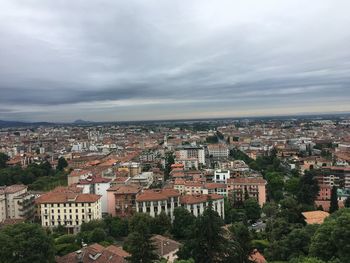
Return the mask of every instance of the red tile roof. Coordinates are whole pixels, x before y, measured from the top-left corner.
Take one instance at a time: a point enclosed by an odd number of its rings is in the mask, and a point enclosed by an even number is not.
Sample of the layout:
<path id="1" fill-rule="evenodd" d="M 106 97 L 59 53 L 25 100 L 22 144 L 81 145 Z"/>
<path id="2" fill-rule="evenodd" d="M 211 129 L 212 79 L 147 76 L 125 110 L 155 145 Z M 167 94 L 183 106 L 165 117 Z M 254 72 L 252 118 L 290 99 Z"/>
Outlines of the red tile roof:
<path id="1" fill-rule="evenodd" d="M 136 200 L 137 202 L 147 201 L 166 200 L 171 197 L 175 197 L 180 196 L 180 194 L 177 190 L 171 189 L 153 189 L 151 190 L 146 190 L 143 192 L 137 195 Z"/>
<path id="2" fill-rule="evenodd" d="M 216 194 L 212 194 L 206 195 L 202 194 L 200 195 L 185 195 L 180 197 L 180 202 L 183 204 L 195 204 L 207 202 L 210 200 L 217 200 L 224 199 L 224 197 L 220 195 Z"/>

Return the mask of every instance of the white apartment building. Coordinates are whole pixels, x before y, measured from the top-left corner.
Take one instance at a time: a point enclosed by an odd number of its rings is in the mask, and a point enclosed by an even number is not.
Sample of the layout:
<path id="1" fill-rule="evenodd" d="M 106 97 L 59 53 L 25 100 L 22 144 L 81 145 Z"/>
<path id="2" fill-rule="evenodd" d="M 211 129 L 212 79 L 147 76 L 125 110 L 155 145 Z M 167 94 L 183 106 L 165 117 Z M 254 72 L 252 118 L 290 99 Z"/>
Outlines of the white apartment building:
<path id="1" fill-rule="evenodd" d="M 217 212 L 221 218 L 224 218 L 224 197 L 220 195 L 216 194 L 209 194 L 207 195 L 187 195 L 181 196 L 180 201 L 182 206 L 185 208 L 196 217 L 200 215 L 202 215 L 205 210 L 209 205 L 211 203 L 213 210 Z"/>
<path id="2" fill-rule="evenodd" d="M 227 179 L 230 179 L 230 171 L 228 170 L 223 170 L 219 169 L 214 172 L 214 176 L 213 181 L 216 183 L 222 183 L 226 184 L 227 183 Z"/>
<path id="3" fill-rule="evenodd" d="M 39 197 L 36 202 L 40 210 L 40 214 L 41 222 L 43 227 L 52 228 L 59 226 L 65 226 L 69 233 L 75 233 L 79 231 L 82 223 L 102 218 L 101 201 L 101 196 L 93 194 L 85 194 L 69 192 L 50 192 Z"/>
<path id="4" fill-rule="evenodd" d="M 146 190 L 136 196 L 136 212 L 146 213 L 153 217 L 160 214 L 163 210 L 173 221 L 174 217 L 173 212 L 176 207 L 180 206 L 180 194 L 177 190 L 171 189 L 154 189 L 150 190 Z"/>
<path id="5" fill-rule="evenodd" d="M 107 215 L 108 211 L 107 190 L 110 188 L 111 184 L 111 179 L 104 178 L 100 177 L 89 177 L 83 180 L 80 180 L 76 186 L 83 189 L 81 193 L 88 194 L 92 194 L 101 195 L 101 205 L 102 213 Z"/>

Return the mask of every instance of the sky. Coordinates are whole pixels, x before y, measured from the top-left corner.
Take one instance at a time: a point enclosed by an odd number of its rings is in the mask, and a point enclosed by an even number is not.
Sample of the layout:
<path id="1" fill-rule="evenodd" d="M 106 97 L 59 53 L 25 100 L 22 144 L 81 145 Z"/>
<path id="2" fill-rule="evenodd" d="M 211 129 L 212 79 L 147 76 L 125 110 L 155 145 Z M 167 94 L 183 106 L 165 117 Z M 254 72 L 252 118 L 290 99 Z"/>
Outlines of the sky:
<path id="1" fill-rule="evenodd" d="M 4 120 L 65 122 L 80 119 L 95 121 L 115 121 L 255 116 L 340 112 L 350 112 L 350 0 L 255 0 L 216 0 L 138 0 L 112 0 L 108 1 L 66 0 L 49 1 L 37 0 L 1 0 L 0 17 L 0 119 Z"/>

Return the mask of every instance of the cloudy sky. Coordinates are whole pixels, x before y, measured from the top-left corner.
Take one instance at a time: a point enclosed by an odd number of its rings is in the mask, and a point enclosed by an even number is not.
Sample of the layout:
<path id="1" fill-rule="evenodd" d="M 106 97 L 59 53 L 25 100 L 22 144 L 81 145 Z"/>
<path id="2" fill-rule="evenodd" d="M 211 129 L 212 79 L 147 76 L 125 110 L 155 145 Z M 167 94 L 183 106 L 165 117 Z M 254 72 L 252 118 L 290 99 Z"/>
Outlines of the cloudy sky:
<path id="1" fill-rule="evenodd" d="M 34 1 L 2 0 L 0 11 L 0 119 L 36 121 L 71 121 L 77 119 L 106 121 L 248 116 L 324 112 L 350 111 L 350 0 L 274 0 L 239 1 L 185 0 L 130 0 L 90 1 L 84 0 Z"/>

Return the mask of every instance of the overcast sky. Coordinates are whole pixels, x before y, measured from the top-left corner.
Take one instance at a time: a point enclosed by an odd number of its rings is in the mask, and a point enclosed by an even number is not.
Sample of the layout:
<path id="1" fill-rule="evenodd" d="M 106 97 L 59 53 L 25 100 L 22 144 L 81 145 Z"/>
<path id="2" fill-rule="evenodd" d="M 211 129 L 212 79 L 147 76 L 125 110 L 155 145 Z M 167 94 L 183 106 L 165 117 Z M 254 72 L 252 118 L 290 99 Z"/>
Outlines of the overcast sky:
<path id="1" fill-rule="evenodd" d="M 325 112 L 350 111 L 350 0 L 275 0 L 238 1 L 146 0 L 132 1 L 44 0 L 32 1 L 2 0 L 0 10 L 0 119 L 36 121 L 71 121 L 77 119 L 102 121 L 246 116 Z"/>

